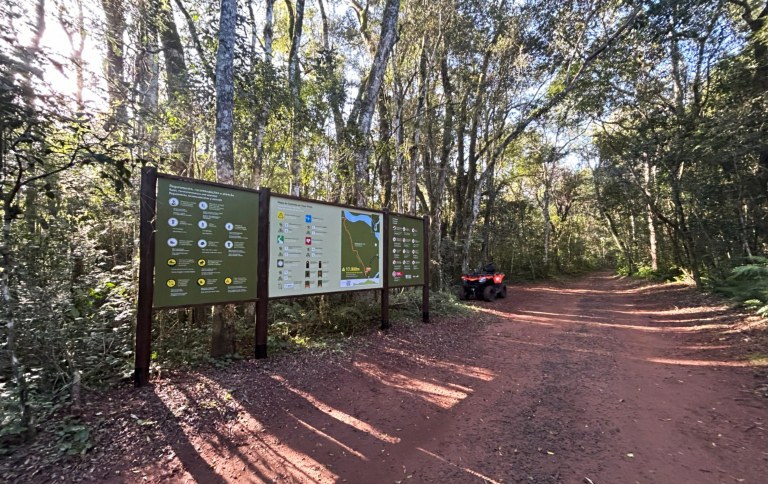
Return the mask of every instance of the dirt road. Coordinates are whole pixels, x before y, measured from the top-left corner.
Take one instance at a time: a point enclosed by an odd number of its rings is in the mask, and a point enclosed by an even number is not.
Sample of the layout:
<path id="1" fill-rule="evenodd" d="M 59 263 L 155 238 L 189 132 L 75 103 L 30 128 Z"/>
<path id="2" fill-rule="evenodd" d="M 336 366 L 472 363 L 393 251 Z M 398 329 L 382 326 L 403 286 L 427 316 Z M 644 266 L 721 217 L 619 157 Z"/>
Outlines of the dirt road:
<path id="1" fill-rule="evenodd" d="M 62 472 L 116 482 L 140 480 L 179 482 L 339 482 L 362 483 L 450 482 L 681 483 L 734 482 L 765 483 L 768 472 L 768 399 L 755 394 L 757 369 L 736 348 L 742 335 L 728 333 L 735 316 L 725 308 L 704 304 L 692 290 L 681 286 L 644 286 L 601 274 L 574 281 L 510 287 L 508 299 L 477 304 L 477 317 L 445 320 L 422 328 L 381 334 L 353 354 L 244 363 L 235 370 L 212 371 L 161 380 L 139 394 L 126 388 L 124 402 L 118 397 L 101 434 L 99 448 L 90 459 L 96 464 L 80 464 Z M 123 455 L 112 465 L 107 455 Z"/>

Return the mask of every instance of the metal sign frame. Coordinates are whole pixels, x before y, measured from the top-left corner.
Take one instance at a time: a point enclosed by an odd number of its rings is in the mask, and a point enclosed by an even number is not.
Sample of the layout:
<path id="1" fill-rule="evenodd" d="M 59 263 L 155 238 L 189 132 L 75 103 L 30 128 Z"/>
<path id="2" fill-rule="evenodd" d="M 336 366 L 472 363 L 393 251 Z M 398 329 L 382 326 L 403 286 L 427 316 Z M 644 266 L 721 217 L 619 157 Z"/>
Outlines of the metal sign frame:
<path id="1" fill-rule="evenodd" d="M 144 167 L 141 172 L 140 209 L 139 271 L 135 352 L 134 382 L 137 387 L 148 384 L 151 353 L 151 335 L 153 310 L 159 310 L 249 302 L 256 302 L 255 342 L 254 355 L 257 359 L 267 358 L 268 300 L 363 291 L 381 291 L 381 329 L 391 328 L 389 317 L 389 291 L 393 288 L 422 287 L 422 319 L 424 323 L 429 323 L 429 283 L 430 275 L 429 236 L 429 217 L 423 216 L 423 284 L 389 286 L 389 259 L 388 255 L 390 238 L 389 227 L 391 216 L 404 217 L 419 220 L 419 217 L 382 210 L 378 210 L 279 194 L 275 197 L 309 203 L 326 205 L 343 209 L 360 210 L 381 215 L 382 259 L 379 264 L 382 277 L 382 287 L 366 288 L 360 287 L 309 294 L 269 296 L 270 246 L 270 207 L 272 195 L 270 189 L 264 188 L 257 190 L 195 179 L 158 173 L 156 167 Z M 258 194 L 257 263 L 256 298 L 241 299 L 155 308 L 153 304 L 156 254 L 155 243 L 157 207 L 157 178 L 161 178 Z"/>

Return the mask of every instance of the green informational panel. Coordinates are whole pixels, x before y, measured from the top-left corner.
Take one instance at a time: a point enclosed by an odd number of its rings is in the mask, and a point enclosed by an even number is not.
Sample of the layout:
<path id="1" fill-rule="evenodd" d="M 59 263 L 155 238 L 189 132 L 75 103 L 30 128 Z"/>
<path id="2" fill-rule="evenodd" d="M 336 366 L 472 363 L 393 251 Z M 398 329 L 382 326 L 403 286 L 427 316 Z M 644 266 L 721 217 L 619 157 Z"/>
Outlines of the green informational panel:
<path id="1" fill-rule="evenodd" d="M 156 215 L 154 304 L 156 308 L 242 301 L 256 299 L 257 267 L 257 248 L 259 193 L 160 177 L 157 184 L 157 208 Z"/>
<path id="2" fill-rule="evenodd" d="M 389 269 L 387 274 L 389 286 L 394 287 L 424 284 L 424 220 L 416 218 L 390 214 L 388 232 L 390 250 L 387 256 Z"/>
<path id="3" fill-rule="evenodd" d="M 352 290 L 383 288 L 382 271 L 382 213 L 276 196 L 272 196 L 270 202 L 270 243 L 269 297 L 295 296 Z"/>

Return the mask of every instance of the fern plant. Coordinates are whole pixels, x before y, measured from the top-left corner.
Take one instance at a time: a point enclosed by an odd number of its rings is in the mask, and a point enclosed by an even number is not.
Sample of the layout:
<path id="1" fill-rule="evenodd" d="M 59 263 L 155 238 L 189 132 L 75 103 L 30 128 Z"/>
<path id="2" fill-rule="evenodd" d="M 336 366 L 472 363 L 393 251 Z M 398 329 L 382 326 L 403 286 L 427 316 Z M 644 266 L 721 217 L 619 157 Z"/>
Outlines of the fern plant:
<path id="1" fill-rule="evenodd" d="M 746 264 L 733 268 L 728 278 L 716 287 L 717 291 L 730 297 L 749 309 L 754 310 L 761 316 L 768 317 L 768 258 L 762 257 L 751 257 Z"/>
<path id="2" fill-rule="evenodd" d="M 768 258 L 760 257 L 753 257 L 749 259 L 750 264 L 739 266 L 732 270 L 729 279 L 742 279 L 761 280 L 765 279 L 768 280 Z"/>

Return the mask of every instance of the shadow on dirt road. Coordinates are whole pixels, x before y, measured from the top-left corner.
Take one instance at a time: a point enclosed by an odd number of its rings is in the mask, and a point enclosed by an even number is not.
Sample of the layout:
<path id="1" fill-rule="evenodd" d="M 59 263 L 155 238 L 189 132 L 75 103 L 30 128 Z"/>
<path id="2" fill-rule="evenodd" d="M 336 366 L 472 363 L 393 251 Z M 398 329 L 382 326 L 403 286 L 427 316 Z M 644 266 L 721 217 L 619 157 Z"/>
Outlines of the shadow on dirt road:
<path id="1" fill-rule="evenodd" d="M 299 355 L 262 362 L 244 362 L 226 370 L 193 373 L 157 381 L 139 393 L 124 391 L 138 420 L 156 422 L 141 433 L 145 453 L 138 456 L 132 442 L 102 442 L 105 453 L 124 454 L 114 465 L 101 465 L 92 475 L 101 480 L 125 482 L 140 478 L 157 482 L 440 482 L 582 482 L 605 483 L 630 482 L 763 482 L 768 473 L 767 400 L 754 394 L 756 368 L 739 351 L 739 335 L 728 332 L 738 317 L 726 308 L 706 303 L 691 289 L 678 285 L 645 285 L 600 274 L 572 281 L 509 287 L 508 299 L 474 303 L 476 317 L 447 318 L 415 329 L 395 328 L 388 334 L 375 334 L 351 354 Z"/>

